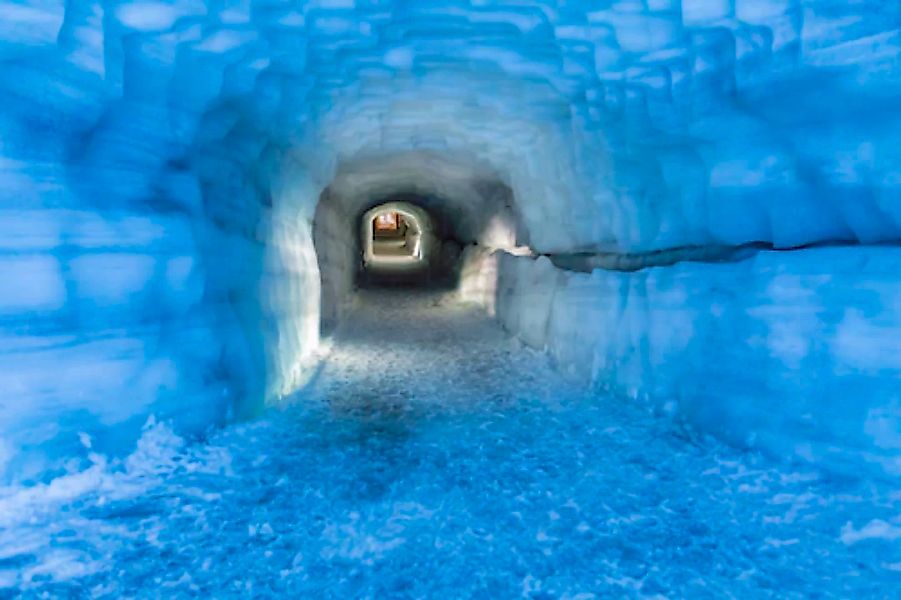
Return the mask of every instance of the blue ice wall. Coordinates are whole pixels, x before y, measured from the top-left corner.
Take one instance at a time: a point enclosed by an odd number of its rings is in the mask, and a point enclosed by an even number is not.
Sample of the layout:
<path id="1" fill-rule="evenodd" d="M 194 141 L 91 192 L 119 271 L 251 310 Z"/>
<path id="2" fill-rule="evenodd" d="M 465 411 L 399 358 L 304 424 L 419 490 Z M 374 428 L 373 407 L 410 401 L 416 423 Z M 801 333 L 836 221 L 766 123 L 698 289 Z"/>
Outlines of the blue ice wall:
<path id="1" fill-rule="evenodd" d="M 712 433 L 739 447 L 755 449 L 785 460 L 814 464 L 845 476 L 873 475 L 896 477 L 901 471 L 898 398 L 901 351 L 898 273 L 901 269 L 901 248 L 859 246 L 814 248 L 789 252 L 762 251 L 735 262 L 686 262 L 632 272 L 597 269 L 590 273 L 560 271 L 545 257 L 535 258 L 497 252 L 470 259 L 462 293 L 492 310 L 504 327 L 530 346 L 548 351 L 558 369 L 583 383 L 650 406 L 657 414 L 690 424 L 695 431 Z M 473 269 L 475 262 L 489 263 L 491 268 Z M 486 287 L 484 274 L 498 273 Z"/>
<path id="2" fill-rule="evenodd" d="M 79 454 L 78 432 L 86 431 L 113 449 L 126 443 L 151 413 L 194 431 L 235 415 L 247 415 L 302 385 L 316 354 L 320 279 L 312 239 L 313 218 L 322 193 L 339 172 L 349 179 L 386 156 L 408 157 L 417 168 L 396 171 L 395 187 L 445 190 L 454 210 L 479 213 L 467 191 L 489 174 L 511 188 L 525 240 L 535 253 L 665 254 L 674 248 L 755 245 L 785 249 L 817 244 L 892 245 L 901 240 L 901 32 L 901 3 L 818 0 L 426 1 L 350 0 L 226 2 L 4 1 L 0 8 L 0 255 L 0 419 L 2 470 L 15 479 L 34 477 Z M 858 373 L 871 360 L 884 366 L 852 402 L 882 415 L 881 457 L 898 449 L 897 363 L 878 362 L 897 347 L 884 342 L 896 333 L 899 275 L 885 269 L 876 291 L 857 307 Z M 759 377 L 783 373 L 827 382 L 814 391 L 774 386 L 759 390 L 779 410 L 797 401 L 808 407 L 836 375 L 829 363 L 778 362 Z M 689 314 L 724 302 L 736 319 L 748 317 L 742 299 L 757 286 L 738 276 L 680 298 Z M 744 335 L 722 336 L 749 379 L 773 350 Z M 839 277 L 834 289 L 804 311 L 838 310 L 856 283 Z M 706 403 L 754 405 L 756 394 L 735 395 L 731 382 L 703 397 Z M 818 338 L 786 314 L 780 322 L 817 343 Z M 614 359 L 602 364 L 613 379 L 622 371 Z M 867 336 L 873 322 L 894 324 Z M 842 445 L 840 427 L 828 439 Z"/>

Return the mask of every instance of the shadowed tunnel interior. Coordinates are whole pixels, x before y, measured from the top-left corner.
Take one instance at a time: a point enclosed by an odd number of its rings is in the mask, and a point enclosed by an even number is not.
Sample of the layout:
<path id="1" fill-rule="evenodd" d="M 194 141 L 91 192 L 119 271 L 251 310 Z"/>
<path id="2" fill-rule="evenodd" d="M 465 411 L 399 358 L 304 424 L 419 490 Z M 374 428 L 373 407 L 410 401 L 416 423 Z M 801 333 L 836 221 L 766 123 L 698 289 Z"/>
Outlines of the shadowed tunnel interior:
<path id="1" fill-rule="evenodd" d="M 443 285 L 453 287 L 458 284 L 465 251 L 517 250 L 527 234 L 516 211 L 512 190 L 482 162 L 434 151 L 412 151 L 362 159 L 340 166 L 332 183 L 323 191 L 316 208 L 312 227 L 322 294 L 320 304 L 323 332 L 329 332 L 339 320 L 341 311 L 358 285 Z M 373 237 L 372 221 L 382 209 L 404 215 L 419 228 L 418 243 L 423 260 L 390 265 L 373 259 L 373 252 L 366 242 Z"/>
<path id="2" fill-rule="evenodd" d="M 172 0 L 0 0 L 0 457 L 0 595 L 593 598 L 612 597 L 888 597 L 900 582 L 901 413 L 901 4 L 876 0 Z"/>

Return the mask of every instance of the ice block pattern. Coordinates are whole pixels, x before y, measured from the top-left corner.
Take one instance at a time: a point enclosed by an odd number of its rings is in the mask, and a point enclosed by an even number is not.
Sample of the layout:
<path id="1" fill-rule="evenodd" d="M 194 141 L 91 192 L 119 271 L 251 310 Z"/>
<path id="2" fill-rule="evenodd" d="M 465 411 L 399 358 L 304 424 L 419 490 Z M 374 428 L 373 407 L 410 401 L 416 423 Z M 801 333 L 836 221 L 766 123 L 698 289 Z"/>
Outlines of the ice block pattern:
<path id="1" fill-rule="evenodd" d="M 133 439 L 150 413 L 193 432 L 234 417 L 249 415 L 302 387 L 317 359 L 320 314 L 332 314 L 351 286 L 353 218 L 377 197 L 403 191 L 435 195 L 469 243 L 549 255 L 628 255 L 635 269 L 707 249 L 776 249 L 787 273 L 757 272 L 750 282 L 739 268 L 682 263 L 670 278 L 691 272 L 691 293 L 666 297 L 692 315 L 725 304 L 717 330 L 766 317 L 746 306 L 746 295 L 775 286 L 767 302 L 816 314 L 822 309 L 779 294 L 780 283 L 806 264 L 789 250 L 816 245 L 842 246 L 867 265 L 895 264 L 901 225 L 901 3 L 880 1 L 796 0 L 446 0 L 176 1 L 5 0 L 0 7 L 0 168 L 0 465 L 10 478 L 28 478 L 59 466 L 85 430 L 111 451 Z M 899 272 L 884 268 L 872 294 L 839 274 L 830 284 L 828 263 L 812 285 L 836 288 L 816 295 L 827 312 L 855 297 L 845 320 L 852 372 L 879 371 L 851 402 L 874 412 L 879 432 L 858 443 L 884 457 L 898 451 L 898 364 L 887 357 L 897 350 Z M 755 394 L 732 397 L 735 381 L 771 377 L 842 378 L 826 362 L 803 363 L 795 346 L 783 352 L 737 333 L 720 337 L 744 368 L 719 390 L 690 401 L 716 406 L 759 401 Z M 760 391 L 769 412 L 816 404 L 810 390 L 771 386 Z M 613 319 L 636 318 L 635 345 L 644 347 L 658 296 L 649 294 L 643 312 L 620 306 Z M 817 349 L 823 332 L 784 312 L 779 325 Z M 629 288 L 658 276 L 629 270 L 591 274 Z M 601 365 L 615 381 L 625 378 L 618 356 L 640 350 L 613 345 Z M 644 369 L 636 386 L 660 400 L 692 390 L 659 388 Z M 675 352 L 665 368 L 682 370 L 684 355 Z M 587 296 L 600 307 L 609 299 L 599 288 Z M 557 279 L 589 277 L 559 271 Z M 835 258 L 842 270 L 854 258 Z M 756 432 L 752 418 L 743 439 Z"/>

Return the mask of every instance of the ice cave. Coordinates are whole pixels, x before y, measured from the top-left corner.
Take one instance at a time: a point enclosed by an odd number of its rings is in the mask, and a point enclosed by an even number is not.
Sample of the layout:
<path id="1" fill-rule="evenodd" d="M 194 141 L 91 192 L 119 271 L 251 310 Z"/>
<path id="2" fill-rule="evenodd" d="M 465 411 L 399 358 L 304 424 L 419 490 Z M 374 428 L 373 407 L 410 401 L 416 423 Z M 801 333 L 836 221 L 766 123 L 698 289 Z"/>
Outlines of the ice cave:
<path id="1" fill-rule="evenodd" d="M 0 0 L 0 597 L 37 598 L 801 598 L 897 598 L 901 576 L 901 1 L 884 0 Z"/>

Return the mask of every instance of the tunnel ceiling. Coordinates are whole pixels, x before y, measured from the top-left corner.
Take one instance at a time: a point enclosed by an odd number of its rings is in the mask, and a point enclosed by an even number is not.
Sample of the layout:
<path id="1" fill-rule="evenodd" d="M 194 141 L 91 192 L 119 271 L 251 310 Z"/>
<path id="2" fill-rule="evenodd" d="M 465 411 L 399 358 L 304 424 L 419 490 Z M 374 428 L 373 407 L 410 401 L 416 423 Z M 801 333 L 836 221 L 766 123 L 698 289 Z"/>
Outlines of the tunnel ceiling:
<path id="1" fill-rule="evenodd" d="M 898 160 L 898 117 L 889 112 L 900 78 L 893 43 L 900 10 L 894 2 L 871 8 L 826 0 L 739 0 L 720 2 L 625 0 L 617 2 L 406 2 L 382 0 L 322 0 L 306 2 L 176 2 L 31 4 L 19 9 L 27 26 L 4 32 L 2 88 L 11 138 L 6 145 L 33 154 L 71 155 L 66 171 L 78 196 L 113 206 L 142 205 L 203 213 L 220 222 L 252 223 L 266 207 L 282 202 L 311 218 L 320 191 L 363 157 L 424 151 L 465 158 L 474 174 L 489 170 L 510 186 L 534 247 L 544 252 L 599 249 L 634 252 L 690 245 L 765 242 L 788 246 L 826 241 L 872 242 L 899 238 L 898 184 L 889 167 Z M 828 92 L 835 103 L 861 110 L 828 111 L 804 77 L 814 69 L 834 73 Z M 26 143 L 22 121 L 68 133 Z M 56 66 L 37 70 L 25 59 L 39 55 Z M 569 222 L 565 236 L 546 223 Z M 28 95 L 49 85 L 61 93 Z M 428 179 L 397 168 L 396 176 Z M 793 218 L 776 218 L 789 205 Z M 435 187 L 457 185 L 439 178 Z M 58 203 L 74 202 L 62 192 Z"/>

